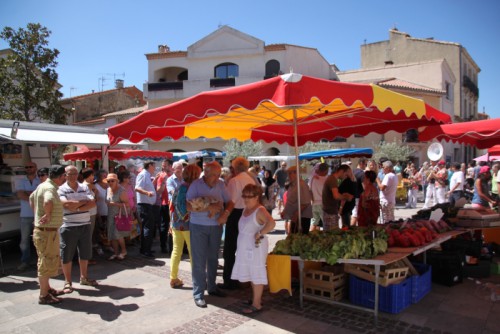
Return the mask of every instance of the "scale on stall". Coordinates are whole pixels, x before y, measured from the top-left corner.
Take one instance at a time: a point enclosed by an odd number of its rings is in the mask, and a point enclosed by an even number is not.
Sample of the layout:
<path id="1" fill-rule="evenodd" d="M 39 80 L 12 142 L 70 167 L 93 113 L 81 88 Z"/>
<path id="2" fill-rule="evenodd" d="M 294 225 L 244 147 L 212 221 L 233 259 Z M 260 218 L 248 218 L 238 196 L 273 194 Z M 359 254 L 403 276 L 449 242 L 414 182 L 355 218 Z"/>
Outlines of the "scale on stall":
<path id="1" fill-rule="evenodd" d="M 457 220 L 456 224 L 463 227 L 495 227 L 500 226 L 500 214 L 492 210 L 484 209 L 460 209 L 457 214 Z"/>

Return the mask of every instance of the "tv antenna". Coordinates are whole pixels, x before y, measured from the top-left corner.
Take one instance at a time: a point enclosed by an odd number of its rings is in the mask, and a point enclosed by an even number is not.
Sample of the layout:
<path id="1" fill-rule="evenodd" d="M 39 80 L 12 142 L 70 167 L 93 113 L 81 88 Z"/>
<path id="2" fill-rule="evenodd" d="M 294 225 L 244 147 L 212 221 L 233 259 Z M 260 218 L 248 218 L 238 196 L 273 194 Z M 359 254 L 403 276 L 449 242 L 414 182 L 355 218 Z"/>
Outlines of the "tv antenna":
<path id="1" fill-rule="evenodd" d="M 125 72 L 121 73 L 101 73 L 99 78 L 98 79 L 98 83 L 99 91 L 101 92 L 104 90 L 105 82 L 109 80 L 111 80 L 111 76 L 113 78 L 113 82 L 116 82 L 116 79 L 119 78 L 124 78 L 125 76 Z"/>
<path id="2" fill-rule="evenodd" d="M 79 88 L 72 86 L 70 88 L 70 96 L 69 96 L 71 99 L 73 91 L 75 91 Z"/>

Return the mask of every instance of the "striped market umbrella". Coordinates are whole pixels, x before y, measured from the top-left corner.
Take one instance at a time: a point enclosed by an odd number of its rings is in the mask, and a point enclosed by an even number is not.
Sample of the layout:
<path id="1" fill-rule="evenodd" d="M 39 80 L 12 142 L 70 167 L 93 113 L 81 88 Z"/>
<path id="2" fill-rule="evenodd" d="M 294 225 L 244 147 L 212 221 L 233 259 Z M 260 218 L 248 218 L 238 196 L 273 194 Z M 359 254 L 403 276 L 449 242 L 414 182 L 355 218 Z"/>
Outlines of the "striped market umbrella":
<path id="1" fill-rule="evenodd" d="M 292 73 L 257 82 L 225 89 L 200 93 L 194 96 L 159 108 L 148 110 L 133 118 L 109 128 L 108 133 L 111 146 L 126 138 L 135 143 L 144 139 L 161 140 L 165 138 L 178 139 L 184 137 L 192 139 L 203 138 L 215 138 L 259 141 L 285 143 L 298 147 L 309 141 L 332 140 L 338 137 L 348 137 L 355 134 L 363 136 L 373 132 L 382 134 L 392 130 L 400 133 L 427 125 L 432 125 L 451 122 L 450 116 L 426 104 L 422 100 L 399 94 L 371 84 L 354 84 L 315 78 Z"/>
<path id="2" fill-rule="evenodd" d="M 419 140 L 426 141 L 430 141 L 434 139 L 438 141 L 444 140 L 474 146 L 480 149 L 490 148 L 495 145 L 500 144 L 500 118 L 493 119 L 446 124 L 428 126 L 420 130 L 419 136 Z"/>

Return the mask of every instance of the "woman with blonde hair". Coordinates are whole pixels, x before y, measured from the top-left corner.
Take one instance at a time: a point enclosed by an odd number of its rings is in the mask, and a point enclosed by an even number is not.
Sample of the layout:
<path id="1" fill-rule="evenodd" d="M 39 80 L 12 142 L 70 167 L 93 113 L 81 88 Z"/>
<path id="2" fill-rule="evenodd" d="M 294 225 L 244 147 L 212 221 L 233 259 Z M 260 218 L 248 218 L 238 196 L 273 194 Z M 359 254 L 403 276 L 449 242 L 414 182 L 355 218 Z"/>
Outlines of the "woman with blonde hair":
<path id="1" fill-rule="evenodd" d="M 251 314 L 261 311 L 262 307 L 262 295 L 264 286 L 268 284 L 266 265 L 266 261 L 268 253 L 268 241 L 266 235 L 274 229 L 275 225 L 275 221 L 262 204 L 262 187 L 254 184 L 247 184 L 242 191 L 242 198 L 244 199 L 245 207 L 238 224 L 239 232 L 237 242 L 236 260 L 231 275 L 231 279 L 243 282 L 250 282 L 252 287 L 253 295 L 251 303 L 241 310 L 245 314 Z"/>
<path id="2" fill-rule="evenodd" d="M 183 281 L 178 278 L 179 265 L 183 251 L 184 243 L 186 243 L 191 262 L 191 250 L 189 224 L 189 212 L 186 206 L 186 193 L 193 181 L 199 179 L 201 172 L 201 168 L 194 164 L 190 164 L 183 169 L 182 174 L 183 181 L 179 188 L 174 193 L 172 197 L 172 201 L 174 208 L 171 221 L 172 225 L 173 245 L 171 256 L 171 261 L 170 284 L 171 288 L 180 288 L 184 285 Z"/>
<path id="3" fill-rule="evenodd" d="M 119 214 L 120 210 L 122 215 L 130 215 L 129 210 L 129 200 L 126 191 L 119 184 L 119 180 L 117 175 L 113 173 L 109 173 L 106 179 L 109 186 L 107 190 L 106 201 L 108 208 L 108 223 L 107 227 L 108 237 L 111 243 L 114 253 L 108 260 L 123 260 L 127 254 L 125 242 L 124 238 L 130 235 L 130 231 L 119 231 L 116 226 L 115 220 L 115 216 Z"/>
<path id="4" fill-rule="evenodd" d="M 368 160 L 366 169 L 364 170 L 369 170 L 374 171 L 377 175 L 378 173 L 378 165 L 375 160 L 371 159 L 369 160 Z"/>

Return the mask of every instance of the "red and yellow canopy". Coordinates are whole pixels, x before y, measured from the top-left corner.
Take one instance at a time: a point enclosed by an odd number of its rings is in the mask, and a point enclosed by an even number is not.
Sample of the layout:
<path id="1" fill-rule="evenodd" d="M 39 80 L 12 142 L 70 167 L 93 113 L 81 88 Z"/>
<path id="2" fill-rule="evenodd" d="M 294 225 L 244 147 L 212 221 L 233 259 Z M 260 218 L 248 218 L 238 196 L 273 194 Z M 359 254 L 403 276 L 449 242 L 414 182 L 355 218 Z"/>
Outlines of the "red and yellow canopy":
<path id="1" fill-rule="evenodd" d="M 292 73 L 263 81 L 221 90 L 205 92 L 175 103 L 147 111 L 127 121 L 109 128 L 108 132 L 111 146 L 124 139 L 137 142 L 147 138 L 158 141 L 166 137 L 177 139 L 184 137 L 195 139 L 200 137 L 245 140 L 272 142 L 302 145 L 309 141 L 331 140 L 337 137 L 348 137 L 355 134 L 364 136 L 371 132 L 384 133 L 391 130 L 401 132 L 427 125 L 446 123 L 451 121 L 450 116 L 426 104 L 422 100 L 409 97 L 387 90 L 375 85 L 347 83 L 315 78 Z"/>
<path id="2" fill-rule="evenodd" d="M 435 139 L 439 141 L 443 140 L 461 143 L 471 145 L 481 149 L 489 148 L 497 144 L 500 144 L 500 118 L 467 122 L 429 126 L 423 129 L 419 134 L 419 139 L 423 141 L 429 141 Z"/>
<path id="3" fill-rule="evenodd" d="M 166 152 L 151 150 L 109 150 L 108 155 L 110 160 L 118 161 L 130 159 L 156 160 L 165 159 L 169 159 L 173 157 L 173 154 L 170 152 Z M 101 160 L 102 158 L 102 150 L 91 150 L 85 149 L 70 153 L 67 153 L 63 155 L 65 161 L 73 161 L 84 160 L 88 161 Z"/>

